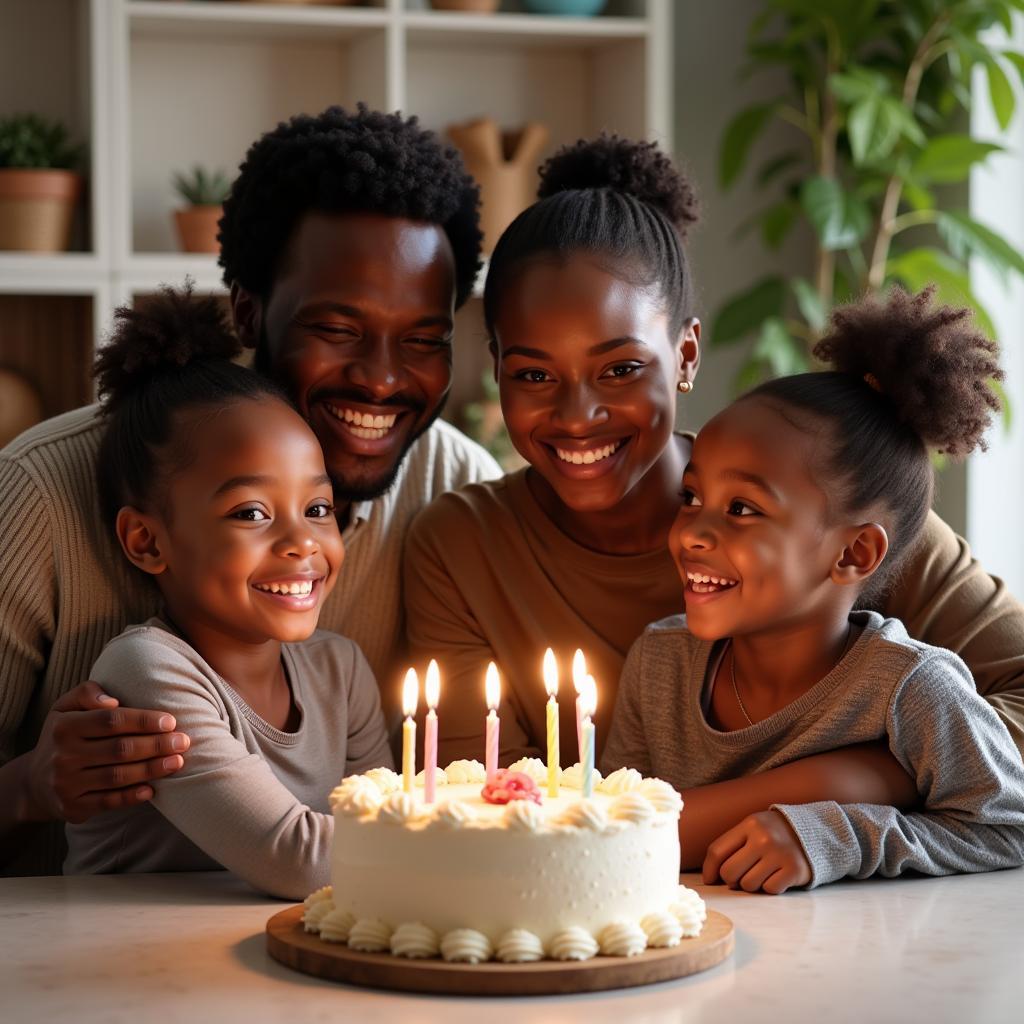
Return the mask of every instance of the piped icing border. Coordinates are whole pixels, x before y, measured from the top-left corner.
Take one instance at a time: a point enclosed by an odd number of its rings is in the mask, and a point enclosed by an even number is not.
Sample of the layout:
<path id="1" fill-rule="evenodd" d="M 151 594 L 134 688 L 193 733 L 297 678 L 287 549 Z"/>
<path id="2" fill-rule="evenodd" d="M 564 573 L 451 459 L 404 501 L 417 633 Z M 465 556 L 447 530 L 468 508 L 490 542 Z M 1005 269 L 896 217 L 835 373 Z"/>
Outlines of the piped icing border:
<path id="1" fill-rule="evenodd" d="M 388 952 L 393 955 L 413 959 L 440 957 L 449 962 L 478 963 L 493 959 L 507 963 L 528 963 L 547 958 L 565 961 L 590 959 L 598 955 L 621 957 L 637 956 L 649 948 L 673 947 L 700 934 L 707 915 L 705 903 L 695 891 L 680 884 L 674 903 L 666 910 L 648 914 L 640 921 L 616 920 L 604 925 L 595 936 L 580 926 L 572 926 L 555 935 L 546 948 L 538 936 L 525 929 L 512 929 L 504 933 L 494 946 L 485 934 L 470 928 L 459 928 L 440 935 L 422 922 L 403 922 L 394 927 L 376 918 L 357 919 L 347 910 L 334 905 L 331 885 L 318 890 L 304 900 L 303 927 L 308 932 L 318 934 L 322 940 L 369 952 Z"/>

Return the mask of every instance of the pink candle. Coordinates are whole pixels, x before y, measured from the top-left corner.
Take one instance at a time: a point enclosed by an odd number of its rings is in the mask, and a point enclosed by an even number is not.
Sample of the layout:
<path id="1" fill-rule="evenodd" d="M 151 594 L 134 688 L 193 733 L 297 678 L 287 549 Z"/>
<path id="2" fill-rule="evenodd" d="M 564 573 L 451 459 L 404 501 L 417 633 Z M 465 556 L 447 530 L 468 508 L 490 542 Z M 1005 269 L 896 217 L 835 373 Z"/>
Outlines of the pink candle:
<path id="1" fill-rule="evenodd" d="M 499 729 L 500 723 L 497 713 L 497 709 L 500 702 L 500 683 L 497 668 L 492 661 L 487 668 L 485 683 L 486 702 L 489 710 L 486 721 L 485 760 L 486 780 L 491 783 L 496 775 L 498 764 L 499 738 Z"/>
<path id="2" fill-rule="evenodd" d="M 428 666 L 425 683 L 425 693 L 428 706 L 428 712 L 425 721 L 424 750 L 425 774 L 425 801 L 428 805 L 436 801 L 437 748 L 437 730 L 438 726 L 436 708 L 439 700 L 440 684 L 439 670 L 436 661 L 432 659 Z"/>

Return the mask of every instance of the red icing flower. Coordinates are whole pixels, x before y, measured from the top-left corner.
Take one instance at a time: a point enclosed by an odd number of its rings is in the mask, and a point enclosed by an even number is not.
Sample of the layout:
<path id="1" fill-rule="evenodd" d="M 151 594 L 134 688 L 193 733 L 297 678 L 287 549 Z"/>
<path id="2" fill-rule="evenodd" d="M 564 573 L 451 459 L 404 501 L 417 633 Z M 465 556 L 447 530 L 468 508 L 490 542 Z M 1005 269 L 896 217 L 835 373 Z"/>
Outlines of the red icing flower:
<path id="1" fill-rule="evenodd" d="M 541 793 L 534 779 L 526 773 L 507 769 L 497 769 L 493 781 L 485 783 L 481 792 L 482 798 L 488 803 L 500 805 L 517 800 L 528 800 L 541 804 Z"/>

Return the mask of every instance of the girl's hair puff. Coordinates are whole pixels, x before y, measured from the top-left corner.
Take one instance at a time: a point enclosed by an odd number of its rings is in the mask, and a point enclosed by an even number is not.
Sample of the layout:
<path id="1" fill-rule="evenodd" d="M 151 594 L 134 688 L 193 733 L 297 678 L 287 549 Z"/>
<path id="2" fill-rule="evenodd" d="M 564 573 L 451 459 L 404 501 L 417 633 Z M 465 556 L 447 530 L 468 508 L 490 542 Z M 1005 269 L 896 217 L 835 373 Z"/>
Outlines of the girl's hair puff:
<path id="1" fill-rule="evenodd" d="M 826 335 L 816 344 L 814 355 L 835 369 L 771 380 L 744 395 L 773 400 L 829 423 L 825 488 L 836 515 L 856 514 L 880 507 L 889 512 L 889 551 L 884 567 L 873 579 L 869 595 L 874 598 L 915 542 L 932 503 L 934 480 L 929 451 L 962 457 L 985 445 L 982 436 L 1001 404 L 991 384 L 1005 377 L 997 362 L 998 346 L 974 327 L 970 310 L 933 303 L 934 286 L 914 296 L 896 287 L 884 298 L 869 296 L 834 310 Z"/>
<path id="2" fill-rule="evenodd" d="M 278 385 L 231 361 L 243 350 L 216 296 L 195 296 L 190 281 L 180 292 L 167 287 L 138 309 L 123 306 L 116 311 L 112 336 L 96 357 L 93 370 L 105 422 L 97 463 L 100 502 L 105 517 L 112 526 L 121 507 L 128 505 L 143 509 L 165 503 L 164 489 L 168 475 L 190 462 L 197 434 L 186 439 L 175 435 L 182 412 L 222 408 L 231 402 L 272 397 L 292 405 Z"/>
<path id="3" fill-rule="evenodd" d="M 691 184 L 654 143 L 626 139 L 604 133 L 595 140 L 582 140 L 557 152 L 540 169 L 539 200 L 517 216 L 501 236 L 490 259 L 484 293 L 484 315 L 488 333 L 492 337 L 504 286 L 509 276 L 535 257 L 548 256 L 564 259 L 581 250 L 610 261 L 615 273 L 645 287 L 657 288 L 668 315 L 672 335 L 677 334 L 692 314 L 693 288 L 683 240 L 689 226 L 697 221 L 697 203 Z"/>

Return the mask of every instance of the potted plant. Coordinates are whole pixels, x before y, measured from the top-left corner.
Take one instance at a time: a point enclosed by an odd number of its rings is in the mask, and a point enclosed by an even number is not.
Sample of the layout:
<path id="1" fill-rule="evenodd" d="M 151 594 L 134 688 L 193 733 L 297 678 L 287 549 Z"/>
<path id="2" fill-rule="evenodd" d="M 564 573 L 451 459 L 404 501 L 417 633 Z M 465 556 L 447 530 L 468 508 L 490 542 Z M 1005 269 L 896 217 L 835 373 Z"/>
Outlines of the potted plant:
<path id="1" fill-rule="evenodd" d="M 18 114 L 0 119 L 0 249 L 49 252 L 62 251 L 69 247 L 74 208 L 82 189 L 82 177 L 76 170 L 82 156 L 82 147 L 71 143 L 65 124 L 33 114 Z"/>
<path id="2" fill-rule="evenodd" d="M 217 238 L 218 224 L 222 214 L 222 205 L 230 190 L 230 181 L 222 171 L 209 172 L 201 166 L 196 166 L 188 175 L 176 173 L 173 179 L 174 189 L 188 204 L 184 209 L 176 210 L 174 215 L 181 247 L 186 252 L 216 253 L 220 250 Z"/>

